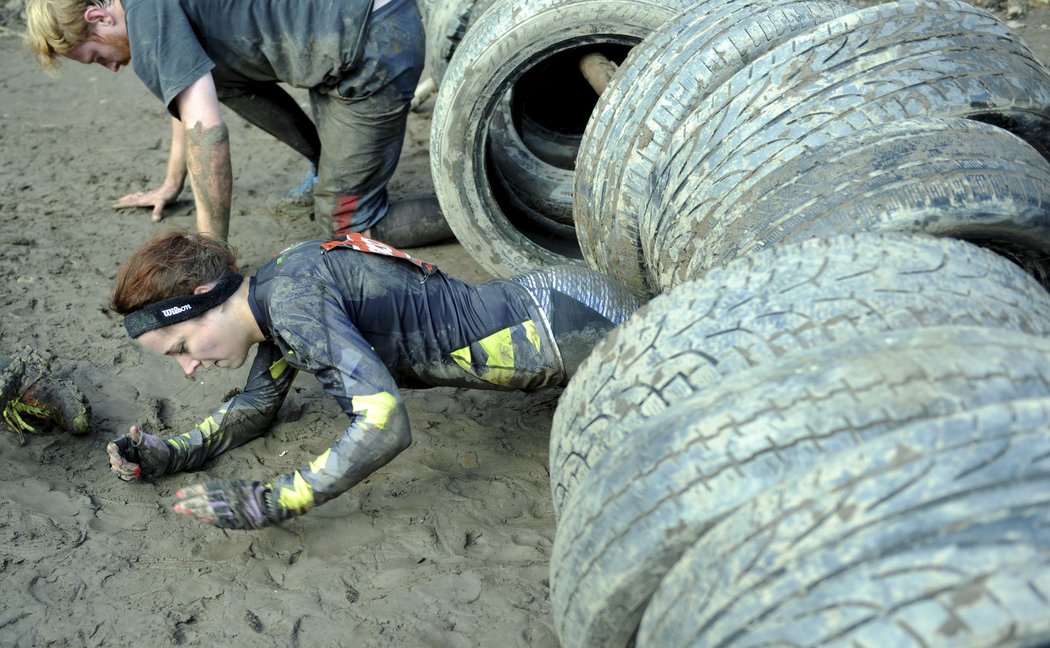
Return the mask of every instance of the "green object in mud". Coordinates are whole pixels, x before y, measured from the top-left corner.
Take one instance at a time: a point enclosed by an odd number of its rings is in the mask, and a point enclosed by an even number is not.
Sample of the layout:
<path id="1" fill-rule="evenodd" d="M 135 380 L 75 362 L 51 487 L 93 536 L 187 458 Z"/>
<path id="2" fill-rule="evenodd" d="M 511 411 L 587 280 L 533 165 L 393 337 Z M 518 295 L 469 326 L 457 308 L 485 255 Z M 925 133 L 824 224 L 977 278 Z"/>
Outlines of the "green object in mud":
<path id="1" fill-rule="evenodd" d="M 18 435 L 20 443 L 24 443 L 24 432 L 36 432 L 35 427 L 25 420 L 30 417 L 51 423 L 74 434 L 85 434 L 90 426 L 90 408 L 84 395 L 72 382 L 53 376 L 49 364 L 28 346 L 13 358 L 0 358 L 0 411 L 5 426 Z"/>

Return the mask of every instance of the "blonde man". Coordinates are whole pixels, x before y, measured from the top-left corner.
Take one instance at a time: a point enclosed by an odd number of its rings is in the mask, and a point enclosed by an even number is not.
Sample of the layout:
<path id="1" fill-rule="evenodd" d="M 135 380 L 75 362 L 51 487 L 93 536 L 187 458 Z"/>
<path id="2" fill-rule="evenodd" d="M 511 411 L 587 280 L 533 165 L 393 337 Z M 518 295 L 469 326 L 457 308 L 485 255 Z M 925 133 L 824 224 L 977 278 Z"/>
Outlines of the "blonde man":
<path id="1" fill-rule="evenodd" d="M 224 240 L 228 237 L 232 182 L 228 131 L 220 110 L 220 102 L 302 154 L 316 170 L 316 179 L 305 187 L 312 190 L 313 215 L 333 237 L 364 230 L 395 245 L 412 246 L 449 238 L 450 234 L 433 199 L 389 204 L 386 186 L 395 169 L 402 146 L 410 102 L 423 65 L 423 25 L 414 0 L 193 0 L 27 0 L 27 44 L 44 68 L 55 68 L 63 57 L 117 71 L 129 64 L 172 116 L 172 142 L 165 178 L 159 187 L 122 197 L 115 207 L 151 206 L 153 221 L 161 220 L 164 207 L 178 197 L 189 173 L 197 209 L 197 230 Z M 313 121 L 277 83 L 308 89 Z"/>

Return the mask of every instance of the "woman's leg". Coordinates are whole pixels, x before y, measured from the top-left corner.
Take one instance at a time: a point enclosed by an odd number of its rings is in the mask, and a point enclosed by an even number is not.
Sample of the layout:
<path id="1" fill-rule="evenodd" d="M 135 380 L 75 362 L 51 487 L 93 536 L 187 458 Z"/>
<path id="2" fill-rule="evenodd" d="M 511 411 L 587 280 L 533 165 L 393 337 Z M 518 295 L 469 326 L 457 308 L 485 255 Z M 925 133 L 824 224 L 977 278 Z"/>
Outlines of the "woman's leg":
<path id="1" fill-rule="evenodd" d="M 546 317 L 553 337 L 558 347 L 567 376 L 571 377 L 596 344 L 611 330 L 626 320 L 640 305 L 638 299 L 623 286 L 595 271 L 577 266 L 556 266 L 511 279 L 530 290 Z"/>

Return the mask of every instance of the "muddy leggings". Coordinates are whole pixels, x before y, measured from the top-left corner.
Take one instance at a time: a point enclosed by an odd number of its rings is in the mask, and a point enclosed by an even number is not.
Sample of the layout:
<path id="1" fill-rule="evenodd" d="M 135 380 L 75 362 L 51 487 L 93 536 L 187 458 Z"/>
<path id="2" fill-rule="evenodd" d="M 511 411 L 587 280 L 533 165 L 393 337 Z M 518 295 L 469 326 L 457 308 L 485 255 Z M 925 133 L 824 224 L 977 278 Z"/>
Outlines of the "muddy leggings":
<path id="1" fill-rule="evenodd" d="M 371 227 L 385 215 L 389 208 L 387 185 L 397 166 L 405 135 L 410 103 L 424 65 L 424 41 L 422 20 L 414 0 L 393 0 L 372 12 L 359 61 L 334 87 L 313 88 L 308 91 L 313 114 L 309 118 L 289 94 L 274 82 L 227 84 L 219 91 L 223 103 L 253 124 L 288 145 L 308 159 L 317 170 L 317 182 L 313 190 L 315 219 L 323 225 L 322 237 L 334 238 Z"/>
<path id="2" fill-rule="evenodd" d="M 557 266 L 516 277 L 510 280 L 523 286 L 532 294 L 545 317 L 558 348 L 566 376 L 571 377 L 596 344 L 612 329 L 625 321 L 641 304 L 625 287 L 592 270 L 577 266 Z"/>
<path id="3" fill-rule="evenodd" d="M 370 228 L 386 214 L 389 208 L 387 185 L 397 166 L 405 135 L 410 104 L 424 66 L 424 38 L 422 21 L 415 0 L 393 0 L 372 13 L 359 64 L 325 95 L 312 88 L 310 95 L 314 118 L 322 144 L 317 183 L 314 189 L 315 219 L 331 224 L 331 236 L 336 237 Z"/>

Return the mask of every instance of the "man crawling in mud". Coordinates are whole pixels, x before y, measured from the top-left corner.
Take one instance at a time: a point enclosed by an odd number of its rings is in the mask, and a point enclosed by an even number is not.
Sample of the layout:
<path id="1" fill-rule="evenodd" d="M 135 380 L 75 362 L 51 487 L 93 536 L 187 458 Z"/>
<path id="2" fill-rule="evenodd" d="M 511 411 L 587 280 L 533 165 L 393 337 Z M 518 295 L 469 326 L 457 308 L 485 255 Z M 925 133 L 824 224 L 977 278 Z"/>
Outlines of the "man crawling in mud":
<path id="1" fill-rule="evenodd" d="M 131 63 L 136 74 L 171 114 L 172 138 L 166 176 L 160 187 L 122 197 L 115 207 L 152 207 L 153 221 L 160 220 L 165 206 L 179 198 L 188 170 L 196 203 L 197 229 L 221 240 L 228 238 L 232 185 L 232 171 L 228 131 L 219 108 L 220 102 L 304 156 L 316 172 L 274 209 L 283 212 L 305 205 L 332 236 L 372 229 L 373 236 L 403 247 L 423 245 L 452 237 L 434 198 L 388 202 L 387 185 L 397 165 L 405 133 L 409 106 L 423 66 L 423 24 L 415 0 L 246 0 L 229 3 L 201 0 L 26 0 L 26 44 L 44 68 L 55 68 L 62 58 L 101 65 L 114 72 Z M 277 83 L 308 89 L 314 122 Z"/>
<path id="2" fill-rule="evenodd" d="M 177 491 L 174 510 L 223 528 L 257 529 L 300 515 L 342 493 L 394 458 L 411 443 L 409 424 L 399 387 L 449 386 L 529 390 L 564 384 L 597 342 L 639 306 L 629 291 L 582 267 L 560 267 L 474 285 L 447 276 L 437 268 L 379 242 L 353 234 L 339 240 L 303 242 L 284 251 L 249 278 L 241 277 L 231 247 L 207 235 L 173 232 L 156 237 L 134 252 L 118 273 L 112 301 L 130 337 L 149 350 L 172 357 L 189 376 L 200 367 L 240 368 L 253 346 L 258 348 L 244 389 L 189 432 L 166 440 L 140 431 L 137 426 L 107 446 L 112 471 L 126 481 L 200 467 L 206 460 L 263 434 L 271 424 L 299 369 L 313 374 L 345 411 L 350 423 L 333 445 L 307 465 L 266 482 L 250 479 L 212 480 Z"/>

